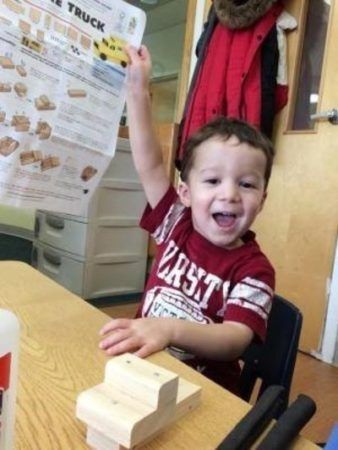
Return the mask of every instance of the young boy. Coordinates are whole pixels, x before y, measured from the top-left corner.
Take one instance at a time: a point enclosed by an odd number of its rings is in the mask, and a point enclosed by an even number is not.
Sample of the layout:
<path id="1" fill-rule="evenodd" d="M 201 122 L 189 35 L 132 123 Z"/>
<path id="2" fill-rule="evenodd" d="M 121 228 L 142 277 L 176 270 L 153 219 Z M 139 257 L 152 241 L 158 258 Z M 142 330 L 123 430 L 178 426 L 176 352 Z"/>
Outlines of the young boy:
<path id="1" fill-rule="evenodd" d="M 153 235 L 157 244 L 157 254 L 136 319 L 115 319 L 106 324 L 100 332 L 103 337 L 99 345 L 109 356 L 131 351 L 142 358 L 167 347 L 171 353 L 223 386 L 235 392 L 239 371 L 238 358 L 253 339 L 264 340 L 274 286 L 274 270 L 254 239 L 254 232 L 248 231 L 264 204 L 273 158 L 273 146 L 261 133 L 242 121 L 220 118 L 206 125 L 187 142 L 181 170 L 181 180 L 177 193 L 171 185 L 164 168 L 160 149 L 151 125 L 151 105 L 148 87 L 151 68 L 150 55 L 144 46 L 138 51 L 128 46 L 127 50 L 130 60 L 127 84 L 127 102 L 131 144 L 135 166 L 145 190 L 148 203 L 140 224 Z"/>

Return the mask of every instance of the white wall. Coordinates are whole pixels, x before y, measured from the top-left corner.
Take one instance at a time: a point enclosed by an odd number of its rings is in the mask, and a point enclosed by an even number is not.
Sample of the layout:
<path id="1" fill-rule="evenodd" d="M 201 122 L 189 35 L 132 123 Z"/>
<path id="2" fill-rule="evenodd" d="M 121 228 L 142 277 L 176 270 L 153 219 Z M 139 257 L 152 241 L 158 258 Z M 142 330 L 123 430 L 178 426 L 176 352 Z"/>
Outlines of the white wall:
<path id="1" fill-rule="evenodd" d="M 146 35 L 143 40 L 144 44 L 148 47 L 152 57 L 153 67 L 153 78 L 171 75 L 178 75 L 180 71 L 181 61 L 182 61 L 183 47 L 185 28 L 185 23 L 181 23 L 172 27 Z"/>
<path id="2" fill-rule="evenodd" d="M 34 227 L 35 210 L 30 209 L 18 208 L 4 205 L 0 205 L 0 232 L 1 230 L 1 225 L 8 226 L 12 226 L 25 229 L 32 231 Z"/>
<path id="3" fill-rule="evenodd" d="M 332 363 L 334 358 L 335 353 L 338 354 L 337 344 L 338 332 L 338 241 L 337 241 L 335 258 L 331 282 L 330 285 L 330 291 L 328 307 L 326 317 L 325 327 L 323 337 L 321 355 L 319 355 L 319 358 L 328 363 Z M 338 360 L 334 362 L 338 366 Z"/>

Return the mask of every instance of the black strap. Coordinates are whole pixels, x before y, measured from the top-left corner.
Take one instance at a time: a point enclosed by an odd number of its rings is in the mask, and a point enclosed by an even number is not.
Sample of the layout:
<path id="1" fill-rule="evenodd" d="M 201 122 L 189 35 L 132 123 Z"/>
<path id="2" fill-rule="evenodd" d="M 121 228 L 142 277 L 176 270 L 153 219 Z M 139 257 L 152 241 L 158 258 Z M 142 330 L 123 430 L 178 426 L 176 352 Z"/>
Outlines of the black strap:
<path id="1" fill-rule="evenodd" d="M 253 407 L 233 429 L 226 437 L 223 441 L 217 448 L 217 450 L 245 450 L 250 448 L 251 446 L 273 418 L 276 411 L 280 407 L 280 402 L 284 392 L 284 388 L 281 386 L 271 386 L 267 388 Z"/>
<path id="2" fill-rule="evenodd" d="M 288 449 L 291 442 L 299 433 L 305 424 L 309 421 L 316 411 L 316 404 L 311 398 L 305 395 L 301 394 L 288 408 L 280 417 L 273 427 L 257 448 L 257 450 L 284 450 Z"/>

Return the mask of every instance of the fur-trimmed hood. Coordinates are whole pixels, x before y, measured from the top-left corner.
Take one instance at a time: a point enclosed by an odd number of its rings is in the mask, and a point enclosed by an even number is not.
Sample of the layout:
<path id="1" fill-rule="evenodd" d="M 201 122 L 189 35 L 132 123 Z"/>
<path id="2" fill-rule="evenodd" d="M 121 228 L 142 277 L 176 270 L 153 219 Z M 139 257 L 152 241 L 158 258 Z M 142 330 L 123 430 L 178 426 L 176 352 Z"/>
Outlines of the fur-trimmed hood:
<path id="1" fill-rule="evenodd" d="M 228 28 L 235 29 L 248 27 L 265 14 L 269 9 L 277 0 L 213 0 L 215 10 L 220 23 Z"/>

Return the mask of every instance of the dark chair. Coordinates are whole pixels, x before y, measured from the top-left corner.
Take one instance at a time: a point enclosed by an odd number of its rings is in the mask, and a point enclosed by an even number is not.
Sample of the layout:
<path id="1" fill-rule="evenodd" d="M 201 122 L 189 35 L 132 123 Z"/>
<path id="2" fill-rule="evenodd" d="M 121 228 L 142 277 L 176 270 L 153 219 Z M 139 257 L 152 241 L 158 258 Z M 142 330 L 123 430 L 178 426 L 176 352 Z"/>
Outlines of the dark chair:
<path id="1" fill-rule="evenodd" d="M 275 416 L 275 411 L 279 408 L 285 389 L 281 386 L 269 386 L 262 394 L 255 404 L 244 417 L 240 420 L 223 440 L 217 448 L 217 450 L 248 450 L 254 448 L 257 450 L 282 450 L 289 449 L 294 439 L 315 413 L 316 409 L 316 405 L 313 399 L 301 393 L 296 400 L 285 410 L 278 419 L 272 423 L 271 421 Z M 257 438 L 263 434 L 263 437 L 257 445 Z"/>
<path id="2" fill-rule="evenodd" d="M 257 399 L 262 395 L 266 388 L 272 385 L 279 385 L 285 388 L 283 401 L 275 416 L 276 419 L 286 410 L 288 403 L 290 390 L 296 359 L 299 340 L 302 324 L 302 315 L 298 308 L 280 296 L 275 295 L 273 301 L 267 327 L 267 335 L 264 344 L 252 343 L 245 352 L 241 358 L 243 362 L 243 366 L 240 378 L 240 389 L 239 396 L 249 402 L 257 380 L 261 379 L 261 385 L 258 392 Z"/>

